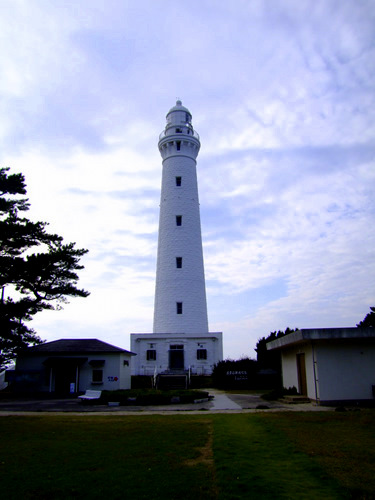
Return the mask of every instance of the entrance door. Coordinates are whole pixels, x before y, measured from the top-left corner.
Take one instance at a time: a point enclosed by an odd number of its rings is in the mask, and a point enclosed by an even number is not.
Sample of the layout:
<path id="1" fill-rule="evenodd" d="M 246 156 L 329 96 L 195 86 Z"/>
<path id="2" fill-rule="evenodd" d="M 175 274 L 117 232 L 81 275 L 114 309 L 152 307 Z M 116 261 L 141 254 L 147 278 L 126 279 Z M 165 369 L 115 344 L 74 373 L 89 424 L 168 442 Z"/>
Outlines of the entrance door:
<path id="1" fill-rule="evenodd" d="M 61 395 L 69 395 L 70 391 L 70 387 L 72 383 L 76 384 L 76 372 L 77 368 L 76 365 L 71 364 L 67 364 L 66 366 L 57 367 L 54 369 L 55 381 L 55 393 Z"/>
<path id="2" fill-rule="evenodd" d="M 306 372 L 305 357 L 305 353 L 298 353 L 297 356 L 297 363 L 298 385 L 298 390 L 301 395 L 306 396 L 307 396 L 307 387 Z"/>
<path id="3" fill-rule="evenodd" d="M 172 370 L 183 370 L 184 368 L 184 354 L 183 345 L 172 345 L 170 346 L 169 355 L 169 369 Z"/>

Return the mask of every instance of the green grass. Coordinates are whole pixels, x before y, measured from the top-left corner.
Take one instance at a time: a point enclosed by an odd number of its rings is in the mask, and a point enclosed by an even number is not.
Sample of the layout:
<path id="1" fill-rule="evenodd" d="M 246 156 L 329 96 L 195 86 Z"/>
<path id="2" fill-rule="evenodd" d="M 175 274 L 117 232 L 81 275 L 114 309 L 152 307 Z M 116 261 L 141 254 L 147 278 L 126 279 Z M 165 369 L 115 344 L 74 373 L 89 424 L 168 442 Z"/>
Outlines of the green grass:
<path id="1" fill-rule="evenodd" d="M 304 453 L 319 463 L 327 472 L 330 476 L 334 478 L 350 492 L 353 498 L 375 499 L 375 410 L 362 410 L 360 411 L 350 411 L 342 413 L 330 412 L 315 414 L 308 412 L 301 414 L 272 414 L 266 415 L 270 425 L 279 429 L 288 436 L 289 440 Z"/>
<path id="2" fill-rule="evenodd" d="M 207 466 L 195 461 L 200 455 L 199 447 L 206 443 L 208 432 L 208 424 L 201 420 L 157 417 L 153 418 L 141 417 L 74 417 L 43 416 L 39 417 L 10 417 L 1 419 L 0 483 L 4 498 L 25 499 L 110 498 L 189 498 L 186 492 L 198 498 L 212 498 L 211 492 L 213 488 L 211 471 Z"/>
<path id="3" fill-rule="evenodd" d="M 338 483 L 325 472 L 324 468 L 301 451 L 284 433 L 270 423 L 264 415 L 245 414 L 247 415 L 234 415 L 230 420 L 226 415 L 217 417 L 214 428 L 214 453 L 219 491 L 223 492 L 223 498 L 238 499 L 244 498 L 265 499 L 333 499 L 345 498 L 345 493 Z"/>
<path id="4" fill-rule="evenodd" d="M 0 486 L 3 499 L 21 499 L 118 498 L 135 499 L 243 499 L 336 499 L 349 498 L 368 499 L 375 498 L 375 412 L 365 410 L 358 412 L 337 413 L 333 412 L 296 413 L 292 412 L 251 414 L 118 416 L 114 414 L 106 416 L 41 415 L 34 417 L 0 417 Z"/>

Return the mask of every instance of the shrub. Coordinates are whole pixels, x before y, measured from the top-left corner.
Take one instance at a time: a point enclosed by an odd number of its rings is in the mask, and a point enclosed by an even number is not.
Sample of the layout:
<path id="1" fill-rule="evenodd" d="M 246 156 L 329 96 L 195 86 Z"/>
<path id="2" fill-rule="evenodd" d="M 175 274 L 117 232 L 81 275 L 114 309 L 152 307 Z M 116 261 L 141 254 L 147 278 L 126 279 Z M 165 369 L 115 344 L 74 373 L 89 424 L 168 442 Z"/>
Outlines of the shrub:
<path id="1" fill-rule="evenodd" d="M 286 395 L 298 395 L 298 392 L 295 386 L 287 388 L 282 388 L 274 389 L 271 391 L 262 395 L 261 397 L 266 400 L 271 401 L 279 399 Z"/>
<path id="2" fill-rule="evenodd" d="M 173 397 L 175 402 L 186 403 L 192 403 L 197 399 L 208 398 L 208 392 L 191 390 L 174 390 L 164 391 L 153 389 L 132 389 L 128 390 L 103 391 L 101 395 L 100 402 L 106 404 L 109 402 L 120 402 L 120 406 L 138 405 L 164 405 L 171 404 Z"/>

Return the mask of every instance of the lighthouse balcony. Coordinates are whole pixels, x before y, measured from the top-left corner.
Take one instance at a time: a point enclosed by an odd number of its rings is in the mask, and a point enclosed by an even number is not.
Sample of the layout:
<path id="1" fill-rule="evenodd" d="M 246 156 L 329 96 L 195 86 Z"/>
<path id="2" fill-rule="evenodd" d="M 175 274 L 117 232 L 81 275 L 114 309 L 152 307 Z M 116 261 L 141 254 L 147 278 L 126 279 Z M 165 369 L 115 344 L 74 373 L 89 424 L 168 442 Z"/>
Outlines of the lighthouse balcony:
<path id="1" fill-rule="evenodd" d="M 181 135 L 192 137 L 200 142 L 200 138 L 198 133 L 191 127 L 185 128 L 187 127 L 170 127 L 165 130 L 163 130 L 159 136 L 159 141 L 160 141 L 167 137 L 170 139 L 172 137 L 176 137 L 177 139 Z"/>

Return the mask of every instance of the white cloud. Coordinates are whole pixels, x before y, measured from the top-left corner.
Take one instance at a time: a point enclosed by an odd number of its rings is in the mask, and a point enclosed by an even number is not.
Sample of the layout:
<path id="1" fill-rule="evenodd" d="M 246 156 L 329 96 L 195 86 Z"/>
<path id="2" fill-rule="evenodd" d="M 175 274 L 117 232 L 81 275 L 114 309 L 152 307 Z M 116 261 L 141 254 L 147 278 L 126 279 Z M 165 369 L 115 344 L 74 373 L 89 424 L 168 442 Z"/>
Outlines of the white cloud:
<path id="1" fill-rule="evenodd" d="M 25 173 L 31 205 L 30 218 L 49 221 L 51 230 L 91 251 L 83 260 L 85 267 L 80 284 L 92 292 L 90 298 L 73 300 L 61 313 L 43 313 L 35 321 L 35 328 L 47 339 L 65 336 L 97 336 L 118 345 L 128 345 L 128 332 L 150 330 L 152 319 L 161 164 L 156 144 L 167 112 L 178 96 L 193 113 L 193 121 L 202 141 L 198 172 L 211 329 L 224 331 L 226 354 L 233 357 L 248 353 L 260 336 L 287 326 L 338 326 L 358 323 L 373 304 L 374 262 L 374 101 L 375 67 L 373 32 L 375 12 L 370 1 L 285 2 L 268 7 L 262 0 L 215 3 L 209 0 L 178 5 L 168 0 L 163 8 L 148 0 L 138 2 L 102 1 L 71 5 L 61 1 L 32 3 L 14 0 L 0 3 L 0 34 L 2 46 L 0 124 L 1 164 Z"/>

